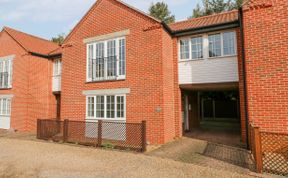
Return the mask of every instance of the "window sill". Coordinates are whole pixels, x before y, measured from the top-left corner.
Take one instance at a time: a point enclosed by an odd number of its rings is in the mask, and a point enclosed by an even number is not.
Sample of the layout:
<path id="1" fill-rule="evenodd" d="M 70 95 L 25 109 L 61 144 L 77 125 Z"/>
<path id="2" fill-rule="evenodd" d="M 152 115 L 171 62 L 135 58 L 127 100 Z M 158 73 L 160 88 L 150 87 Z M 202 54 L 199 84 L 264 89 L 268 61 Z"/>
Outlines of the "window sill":
<path id="1" fill-rule="evenodd" d="M 190 59 L 182 60 L 184 59 L 180 60 L 179 59 L 179 63 L 184 62 L 199 61 L 205 60 L 205 58 L 204 58 L 201 58 L 197 59 Z"/>
<path id="2" fill-rule="evenodd" d="M 85 84 L 99 83 L 103 83 L 116 82 L 125 81 L 126 79 L 125 78 L 123 79 L 110 80 L 106 80 L 92 81 L 86 81 Z"/>
<path id="3" fill-rule="evenodd" d="M 0 90 L 11 90 L 13 88 L 11 87 L 9 88 L 0 88 Z"/>
<path id="4" fill-rule="evenodd" d="M 217 59 L 226 58 L 237 57 L 237 53 L 236 55 L 232 55 L 222 56 L 214 57 L 210 57 L 206 58 L 209 60 L 210 59 Z"/>
<path id="5" fill-rule="evenodd" d="M 119 119 L 111 118 L 107 119 L 109 118 L 86 118 L 85 121 L 88 122 L 98 122 L 100 120 L 106 122 L 126 122 L 126 118 L 117 118 Z"/>

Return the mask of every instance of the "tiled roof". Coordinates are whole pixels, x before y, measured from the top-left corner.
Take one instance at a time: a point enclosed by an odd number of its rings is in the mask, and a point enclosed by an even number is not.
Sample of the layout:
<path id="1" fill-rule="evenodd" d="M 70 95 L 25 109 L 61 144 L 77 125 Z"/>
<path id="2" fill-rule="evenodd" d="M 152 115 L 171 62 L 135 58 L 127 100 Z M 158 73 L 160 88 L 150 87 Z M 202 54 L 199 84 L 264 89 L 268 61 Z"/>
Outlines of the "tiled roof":
<path id="1" fill-rule="evenodd" d="M 48 55 L 52 52 L 58 49 L 59 47 L 58 45 L 50 41 L 28 34 L 18 31 L 8 27 L 4 27 L 3 30 L 7 32 L 10 36 L 22 46 L 26 51 L 30 52 L 44 55 Z"/>
<path id="2" fill-rule="evenodd" d="M 197 28 L 206 27 L 208 26 L 222 24 L 237 21 L 238 19 L 238 10 L 232 10 L 234 11 L 230 11 L 222 13 L 212 15 L 196 18 L 191 19 L 174 23 L 169 25 L 170 28 L 173 32 Z"/>
<path id="3" fill-rule="evenodd" d="M 271 1 L 273 0 L 247 0 L 247 1 L 243 3 L 243 5 L 244 9 L 249 8 L 265 7 L 267 7 L 271 6 L 273 2 Z"/>

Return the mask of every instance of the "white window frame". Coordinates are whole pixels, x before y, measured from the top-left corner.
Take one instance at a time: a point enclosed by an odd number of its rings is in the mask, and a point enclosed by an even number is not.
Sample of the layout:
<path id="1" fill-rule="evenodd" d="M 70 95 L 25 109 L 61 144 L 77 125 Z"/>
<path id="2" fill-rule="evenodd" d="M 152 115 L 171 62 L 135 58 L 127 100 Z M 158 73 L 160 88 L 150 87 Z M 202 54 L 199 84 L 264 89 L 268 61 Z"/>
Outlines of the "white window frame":
<path id="1" fill-rule="evenodd" d="M 6 88 L 4 85 L 4 81 L 3 79 L 1 84 L 0 82 L 0 89 L 10 89 L 12 88 L 13 74 L 13 65 L 14 55 L 10 56 L 4 57 L 0 57 L 0 64 L 1 62 L 0 66 L 3 66 L 0 68 L 0 72 L 8 72 L 8 79 L 7 83 L 8 81 Z M 7 61 L 8 63 L 8 69 L 7 69 L 8 71 L 5 70 L 5 68 Z"/>
<path id="2" fill-rule="evenodd" d="M 237 41 L 237 34 L 236 30 L 223 30 L 225 31 L 220 31 L 216 32 L 206 33 L 198 35 L 192 35 L 184 37 L 179 38 L 178 41 L 178 61 L 181 62 L 192 61 L 196 61 L 210 59 L 228 57 L 233 57 L 238 55 L 237 52 L 238 52 Z M 209 52 L 209 35 L 213 35 L 214 34 L 221 34 L 221 43 L 222 47 L 221 48 L 221 56 L 214 57 L 210 57 Z M 231 55 L 222 55 L 224 54 L 223 41 L 223 33 L 227 33 L 225 32 L 233 32 L 235 35 L 235 41 L 234 39 L 235 45 L 234 43 L 235 49 L 235 54 Z M 203 58 L 192 58 L 192 38 L 196 38 L 198 37 L 202 37 L 202 41 L 203 49 L 202 54 L 203 52 Z M 180 40 L 188 40 L 189 42 L 189 59 L 181 59 L 181 47 Z"/>
<path id="3" fill-rule="evenodd" d="M 111 79 L 107 79 L 107 65 L 104 64 L 104 75 L 103 79 L 102 77 L 98 79 L 94 80 L 91 79 L 89 75 L 89 46 L 93 45 L 93 59 L 96 59 L 96 44 L 103 43 L 104 43 L 104 58 L 108 57 L 108 49 L 107 51 L 108 42 L 114 40 L 116 41 L 116 62 L 117 69 L 116 74 L 116 80 L 124 80 L 126 77 L 126 73 L 127 55 L 127 44 L 126 37 L 116 37 L 118 38 L 113 38 L 101 41 L 94 42 L 88 43 L 86 45 L 86 80 L 87 82 L 104 81 L 109 80 Z M 124 40 L 123 39 L 125 40 L 125 56 L 124 75 L 119 75 L 120 71 L 120 48 L 119 50 L 120 44 L 120 40 Z M 91 76 L 93 75 L 92 73 Z"/>
<path id="4" fill-rule="evenodd" d="M 126 122 L 126 94 L 118 94 L 116 95 L 112 94 L 108 94 L 106 95 L 87 95 L 86 98 L 86 120 L 91 121 L 98 120 L 109 121 L 114 122 L 112 121 L 117 121 Z M 97 102 L 96 97 L 99 96 L 104 96 L 104 118 L 101 118 L 97 117 L 96 112 L 96 108 Z M 114 118 L 107 118 L 107 96 L 114 96 Z M 122 117 L 118 118 L 117 115 L 117 97 L 120 97 L 124 97 L 124 115 L 123 119 Z M 88 102 L 91 97 L 95 98 L 94 99 L 94 117 L 92 117 L 88 116 L 89 107 Z"/>
<path id="5" fill-rule="evenodd" d="M 12 98 L 8 97 L 0 97 L 0 116 L 10 117 L 11 116 L 12 102 Z M 5 107 L 5 113 L 4 110 L 4 105 Z"/>
<path id="6" fill-rule="evenodd" d="M 53 76 L 61 76 L 62 70 L 62 63 L 61 59 L 55 59 L 53 62 Z"/>

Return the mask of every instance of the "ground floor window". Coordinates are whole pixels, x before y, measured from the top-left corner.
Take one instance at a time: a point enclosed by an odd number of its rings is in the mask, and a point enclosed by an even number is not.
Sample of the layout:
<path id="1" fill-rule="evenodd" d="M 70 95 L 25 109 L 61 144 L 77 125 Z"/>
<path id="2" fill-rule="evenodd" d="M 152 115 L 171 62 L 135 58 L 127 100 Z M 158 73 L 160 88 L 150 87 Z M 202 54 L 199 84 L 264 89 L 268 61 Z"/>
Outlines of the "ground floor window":
<path id="1" fill-rule="evenodd" d="M 126 96 L 124 95 L 98 95 L 94 96 L 87 96 L 86 104 L 87 106 L 87 120 L 104 120 L 119 121 L 123 121 L 125 120 L 126 106 Z"/>
<path id="2" fill-rule="evenodd" d="M 11 112 L 11 99 L 5 98 L 0 98 L 0 115 L 3 116 L 10 116 Z"/>

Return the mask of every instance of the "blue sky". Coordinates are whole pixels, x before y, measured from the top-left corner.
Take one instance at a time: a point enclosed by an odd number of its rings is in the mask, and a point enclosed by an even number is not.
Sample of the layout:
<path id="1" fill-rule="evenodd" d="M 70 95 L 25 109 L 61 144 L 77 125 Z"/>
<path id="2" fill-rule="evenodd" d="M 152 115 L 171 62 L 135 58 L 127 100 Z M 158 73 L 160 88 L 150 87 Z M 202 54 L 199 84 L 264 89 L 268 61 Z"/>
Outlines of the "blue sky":
<path id="1" fill-rule="evenodd" d="M 48 39 L 59 34 L 63 33 L 67 34 L 72 29 L 88 10 L 97 0 L 0 0 L 0 30 L 3 26 L 7 26 L 13 28 Z M 175 16 L 177 20 L 183 20 L 192 14 L 192 9 L 202 0 L 122 0 L 125 2 L 143 11 L 147 12 L 149 7 L 152 2 L 163 1 L 168 3 L 170 9 Z"/>

